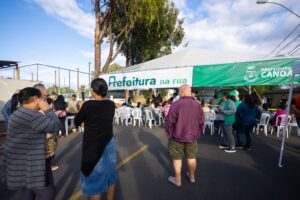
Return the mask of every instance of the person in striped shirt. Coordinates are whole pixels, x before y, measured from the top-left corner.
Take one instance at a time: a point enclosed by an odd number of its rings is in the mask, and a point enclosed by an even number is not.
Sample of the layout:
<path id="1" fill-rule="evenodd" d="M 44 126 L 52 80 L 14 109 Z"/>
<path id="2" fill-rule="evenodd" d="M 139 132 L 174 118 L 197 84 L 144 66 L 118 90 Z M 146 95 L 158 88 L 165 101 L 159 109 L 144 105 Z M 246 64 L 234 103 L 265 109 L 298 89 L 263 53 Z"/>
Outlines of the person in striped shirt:
<path id="1" fill-rule="evenodd" d="M 60 122 L 58 118 L 45 101 L 41 97 L 41 92 L 37 89 L 30 87 L 21 90 L 19 94 L 19 101 L 21 106 L 11 115 L 8 125 L 8 131 L 5 142 L 4 149 L 4 158 L 3 162 L 4 166 L 4 180 L 8 188 L 12 190 L 22 190 L 21 199 L 27 200 L 32 199 L 47 200 L 54 199 L 55 195 L 55 190 L 51 168 L 51 163 L 47 162 L 45 157 L 46 153 L 46 133 L 54 133 L 59 131 L 60 127 Z M 41 109 L 43 113 L 39 111 Z"/>

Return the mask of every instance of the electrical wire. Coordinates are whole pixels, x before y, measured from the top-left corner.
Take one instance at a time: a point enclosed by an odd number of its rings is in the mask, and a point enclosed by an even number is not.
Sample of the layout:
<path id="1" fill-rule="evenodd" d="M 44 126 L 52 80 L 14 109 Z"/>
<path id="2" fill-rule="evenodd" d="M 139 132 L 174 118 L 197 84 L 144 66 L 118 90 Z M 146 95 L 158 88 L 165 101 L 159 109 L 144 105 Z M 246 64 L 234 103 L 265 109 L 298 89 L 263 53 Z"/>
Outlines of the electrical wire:
<path id="1" fill-rule="evenodd" d="M 284 46 L 275 54 L 278 55 L 279 55 L 281 51 L 282 51 L 288 47 L 289 46 L 300 37 L 300 34 L 297 35 L 292 39 Z"/>
<path id="2" fill-rule="evenodd" d="M 286 41 L 300 26 L 300 22 L 285 38 L 270 52 L 270 55 L 274 53 L 279 47 L 282 43 Z"/>
<path id="3" fill-rule="evenodd" d="M 295 48 L 291 50 L 288 54 L 291 55 L 295 54 L 296 52 L 300 50 L 299 46 L 300 48 L 300 42 L 299 44 L 295 46 Z"/>

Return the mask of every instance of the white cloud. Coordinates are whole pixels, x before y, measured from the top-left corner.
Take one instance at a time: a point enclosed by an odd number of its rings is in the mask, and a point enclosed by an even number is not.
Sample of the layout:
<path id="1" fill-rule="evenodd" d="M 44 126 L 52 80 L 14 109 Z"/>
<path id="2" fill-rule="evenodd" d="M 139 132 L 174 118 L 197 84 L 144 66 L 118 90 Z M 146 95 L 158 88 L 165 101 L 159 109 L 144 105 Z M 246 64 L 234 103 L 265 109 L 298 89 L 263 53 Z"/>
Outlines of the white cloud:
<path id="1" fill-rule="evenodd" d="M 189 46 L 219 50 L 217 49 L 241 51 L 254 51 L 268 54 L 294 27 L 299 23 L 299 19 L 279 6 L 270 4 L 258 5 L 255 0 L 248 1 L 242 0 L 225 0 L 227 1 L 210 0 L 202 1 L 198 3 L 194 3 L 193 7 L 188 7 L 186 1 L 181 1 L 179 0 L 174 2 L 180 9 L 180 16 L 185 17 L 184 30 L 185 28 L 185 41 L 189 41 Z M 290 1 L 285 1 L 281 3 L 294 9 L 300 11 L 297 0 Z M 300 33 L 300 28 L 297 32 Z"/>
<path id="2" fill-rule="evenodd" d="M 83 56 L 87 58 L 91 58 L 94 59 L 94 51 L 93 50 L 89 51 L 85 50 L 79 50 L 79 51 L 82 55 Z"/>
<path id="3" fill-rule="evenodd" d="M 95 21 L 94 16 L 90 13 L 84 12 L 79 6 L 75 0 L 35 0 L 37 4 L 38 4 L 49 14 L 53 16 L 59 20 L 63 23 L 79 32 L 79 34 L 80 34 L 90 39 L 93 39 L 95 23 L 93 22 Z"/>

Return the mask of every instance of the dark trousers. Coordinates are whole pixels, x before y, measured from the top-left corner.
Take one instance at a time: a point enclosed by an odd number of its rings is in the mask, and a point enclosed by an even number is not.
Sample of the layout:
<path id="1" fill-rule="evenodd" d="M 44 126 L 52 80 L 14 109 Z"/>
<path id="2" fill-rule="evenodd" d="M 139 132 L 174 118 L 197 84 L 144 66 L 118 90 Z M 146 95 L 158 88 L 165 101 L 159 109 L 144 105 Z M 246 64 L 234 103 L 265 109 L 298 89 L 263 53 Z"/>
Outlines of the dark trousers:
<path id="1" fill-rule="evenodd" d="M 62 135 L 66 135 L 65 123 L 66 117 L 63 117 L 59 118 L 61 126 L 61 131 Z"/>
<path id="2" fill-rule="evenodd" d="M 245 135 L 246 139 L 246 144 L 244 145 L 247 149 L 248 148 L 252 146 L 252 136 L 251 134 L 253 130 L 254 125 L 253 127 L 253 125 L 249 125 L 239 124 L 237 128 L 237 132 L 236 136 L 237 140 L 237 145 L 239 146 L 243 146 L 243 139 Z"/>
<path id="3" fill-rule="evenodd" d="M 51 167 L 51 158 L 47 158 L 46 161 L 46 184 L 45 188 L 41 189 L 32 189 L 24 188 L 22 189 L 21 198 L 23 200 L 36 200 L 34 199 L 41 200 L 54 200 L 55 196 L 55 189 Z"/>

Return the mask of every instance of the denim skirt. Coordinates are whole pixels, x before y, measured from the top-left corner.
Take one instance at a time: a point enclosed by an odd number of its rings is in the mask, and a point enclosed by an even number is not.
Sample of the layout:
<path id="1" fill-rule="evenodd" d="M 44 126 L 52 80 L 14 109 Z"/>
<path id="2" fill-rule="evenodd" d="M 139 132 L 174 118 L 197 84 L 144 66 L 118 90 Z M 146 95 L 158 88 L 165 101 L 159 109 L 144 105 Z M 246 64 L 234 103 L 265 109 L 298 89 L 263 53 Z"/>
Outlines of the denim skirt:
<path id="1" fill-rule="evenodd" d="M 82 189 L 83 194 L 88 196 L 95 195 L 103 193 L 111 186 L 115 184 L 116 180 L 116 159 L 115 142 L 113 137 L 111 140 L 106 146 L 101 158 L 99 160 L 95 166 L 93 170 L 89 176 L 85 176 L 81 171 L 81 175 Z"/>

